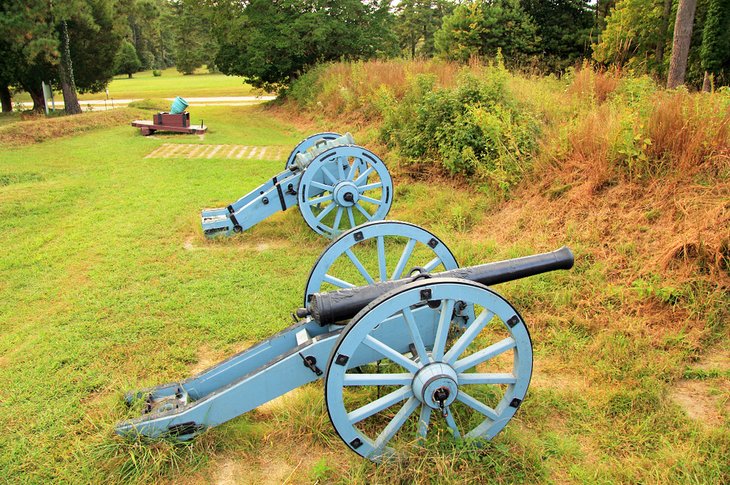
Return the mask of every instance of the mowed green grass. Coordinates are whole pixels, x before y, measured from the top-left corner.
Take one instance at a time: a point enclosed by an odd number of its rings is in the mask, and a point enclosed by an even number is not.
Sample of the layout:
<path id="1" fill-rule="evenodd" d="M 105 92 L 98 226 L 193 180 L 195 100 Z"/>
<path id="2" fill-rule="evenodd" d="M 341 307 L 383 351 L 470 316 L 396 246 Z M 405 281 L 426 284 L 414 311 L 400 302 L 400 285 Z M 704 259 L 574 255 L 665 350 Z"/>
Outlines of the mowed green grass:
<path id="1" fill-rule="evenodd" d="M 323 403 L 321 383 L 313 384 L 274 406 L 256 411 L 210 431 L 189 445 L 126 443 L 112 434 L 115 422 L 131 416 L 123 403 L 124 391 L 181 379 L 291 324 L 290 312 L 300 305 L 308 271 L 327 242 L 310 231 L 295 208 L 275 216 L 237 238 L 207 241 L 199 228 L 199 209 L 227 205 L 280 171 L 283 161 L 143 158 L 161 143 L 227 143 L 292 147 L 307 134 L 270 116 L 263 108 L 194 108 L 212 129 L 205 139 L 176 135 L 143 137 L 128 125 L 0 152 L 0 221 L 0 430 L 0 474 L 11 483 L 182 482 L 211 483 L 230 475 L 239 483 L 322 482 L 390 483 L 583 482 L 674 482 L 719 483 L 729 478 L 730 434 L 726 422 L 705 424 L 691 419 L 669 396 L 674 382 L 692 360 L 679 329 L 662 343 L 643 331 L 644 315 L 622 310 L 651 300 L 609 284 L 603 264 L 585 257 L 592 235 L 566 234 L 564 241 L 544 240 L 538 228 L 505 247 L 476 236 L 484 213 L 495 210 L 486 199 L 465 190 L 424 183 L 397 183 L 391 217 L 425 225 L 448 243 L 463 265 L 543 251 L 565 242 L 575 249 L 579 262 L 574 270 L 535 277 L 498 288 L 525 316 L 531 329 L 537 365 L 528 397 L 507 429 L 484 448 L 445 445 L 377 467 L 352 455 L 334 434 Z M 626 331 L 598 330 L 589 322 L 597 316 L 580 314 L 585 298 L 595 298 L 601 314 L 625 322 Z M 721 378 L 701 376 L 727 401 Z"/>
<path id="2" fill-rule="evenodd" d="M 210 74 L 204 69 L 198 69 L 194 75 L 183 75 L 174 68 L 162 70 L 162 75 L 158 77 L 153 76 L 152 71 L 136 72 L 130 80 L 127 75 L 115 76 L 108 86 L 109 98 L 116 99 L 165 98 L 178 96 L 187 97 L 234 96 L 248 96 L 262 93 L 245 82 L 244 78 L 236 76 L 227 76 L 223 74 Z M 86 93 L 78 95 L 80 100 L 104 100 L 107 93 L 100 93 Z M 20 101 L 26 104 L 31 103 L 30 96 L 23 92 L 13 97 L 14 101 Z M 63 97 L 60 91 L 53 94 L 57 101 L 63 101 Z"/>

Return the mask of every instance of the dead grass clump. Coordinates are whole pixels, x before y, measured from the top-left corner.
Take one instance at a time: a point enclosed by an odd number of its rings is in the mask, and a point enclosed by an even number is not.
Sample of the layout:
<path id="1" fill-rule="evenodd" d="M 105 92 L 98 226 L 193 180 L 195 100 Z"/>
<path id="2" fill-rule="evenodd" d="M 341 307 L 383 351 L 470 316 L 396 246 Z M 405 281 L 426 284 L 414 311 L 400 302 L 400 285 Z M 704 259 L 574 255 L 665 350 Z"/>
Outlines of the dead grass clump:
<path id="1" fill-rule="evenodd" d="M 450 87 L 455 85 L 458 73 L 463 67 L 454 63 L 435 61 L 374 60 L 366 62 L 345 62 L 329 64 L 313 69 L 292 85 L 291 94 L 298 106 L 336 120 L 345 116 L 351 121 L 373 121 L 381 118 L 383 105 L 402 98 L 409 89 L 412 78 L 423 73 L 434 76 L 436 87 Z"/>
<path id="2" fill-rule="evenodd" d="M 705 194 L 703 197 L 706 207 L 686 208 L 681 204 L 675 204 L 685 217 L 680 231 L 676 231 L 675 236 L 668 241 L 658 261 L 662 269 L 678 269 L 684 265 L 690 272 L 698 271 L 703 274 L 712 275 L 730 287 L 730 203 L 726 197 L 730 192 L 730 184 L 720 184 L 717 194 Z"/>
<path id="3" fill-rule="evenodd" d="M 534 180 L 540 180 L 543 190 L 553 190 L 558 180 L 558 185 L 581 186 L 588 196 L 596 195 L 616 182 L 613 146 L 615 142 L 616 134 L 620 131 L 621 119 L 620 115 L 608 105 L 603 105 L 589 112 L 585 115 L 550 131 L 548 135 L 542 138 L 541 145 L 533 175 Z"/>
<path id="4" fill-rule="evenodd" d="M 667 162 L 674 168 L 687 173 L 695 173 L 701 169 L 716 174 L 730 166 L 730 106 L 725 106 L 716 95 L 691 94 L 681 91 L 658 95 L 655 99 L 646 124 L 647 135 L 652 143 L 645 148 L 648 158 L 659 163 Z"/>
<path id="5" fill-rule="evenodd" d="M 616 89 L 622 76 L 616 71 L 596 70 L 584 63 L 582 68 L 577 71 L 572 82 L 568 88 L 568 92 L 582 98 L 586 98 L 594 100 L 599 104 L 604 102 Z"/>
<path id="6" fill-rule="evenodd" d="M 90 130 L 110 127 L 128 123 L 136 117 L 147 115 L 144 111 L 128 108 L 121 108 L 113 110 L 100 112 L 89 112 L 71 116 L 65 116 L 54 118 L 48 118 L 42 117 L 10 124 L 0 128 L 0 144 L 7 146 L 22 146 L 45 141 L 51 139 L 79 134 Z"/>

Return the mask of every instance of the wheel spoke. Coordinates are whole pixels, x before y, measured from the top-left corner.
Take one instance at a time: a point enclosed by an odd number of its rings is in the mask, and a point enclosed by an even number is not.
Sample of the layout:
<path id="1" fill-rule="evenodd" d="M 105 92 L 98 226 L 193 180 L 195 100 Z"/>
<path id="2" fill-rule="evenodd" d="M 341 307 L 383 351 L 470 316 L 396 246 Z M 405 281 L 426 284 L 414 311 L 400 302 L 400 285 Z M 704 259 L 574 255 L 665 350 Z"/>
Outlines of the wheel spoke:
<path id="1" fill-rule="evenodd" d="M 418 425 L 418 433 L 422 438 L 426 438 L 432 410 L 428 405 L 422 405 L 421 408 Z"/>
<path id="2" fill-rule="evenodd" d="M 378 206 L 382 205 L 382 201 L 371 197 L 366 196 L 361 194 L 359 197 L 360 200 L 364 200 Z"/>
<path id="3" fill-rule="evenodd" d="M 447 424 L 452 431 L 455 439 L 460 439 L 461 437 L 458 427 L 455 421 L 452 413 L 449 407 L 445 407 L 446 416 L 446 420 Z"/>
<path id="4" fill-rule="evenodd" d="M 440 258 L 439 257 L 435 257 L 435 258 L 428 262 L 424 267 L 426 271 L 426 272 L 430 272 L 438 266 L 442 262 Z"/>
<path id="5" fill-rule="evenodd" d="M 457 375 L 459 384 L 460 385 L 489 384 L 514 384 L 517 382 L 517 378 L 511 373 L 461 373 Z"/>
<path id="6" fill-rule="evenodd" d="M 400 278 L 405 267 L 407 263 L 411 256 L 417 241 L 414 239 L 409 239 L 409 240 L 404 249 L 398 262 L 391 278 L 393 280 Z"/>
<path id="7" fill-rule="evenodd" d="M 357 257 L 352 251 L 349 247 L 345 252 L 345 253 L 354 265 L 369 284 L 375 284 L 375 282 L 368 272 Z"/>
<path id="8" fill-rule="evenodd" d="M 364 344 L 377 352 L 393 361 L 395 363 L 414 373 L 416 373 L 419 369 L 419 365 L 391 347 L 376 339 L 370 335 L 367 335 L 363 341 Z"/>
<path id="9" fill-rule="evenodd" d="M 424 364 L 431 362 L 431 360 L 427 353 L 421 336 L 414 318 L 410 309 L 410 307 L 404 307 L 401 311 L 408 328 L 419 359 Z"/>
<path id="10" fill-rule="evenodd" d="M 329 191 L 332 191 L 335 187 L 331 185 L 327 185 L 316 181 L 312 181 L 311 183 L 310 181 L 310 185 L 314 187 Z"/>
<path id="11" fill-rule="evenodd" d="M 323 196 L 307 200 L 305 204 L 309 206 L 317 204 L 328 201 L 333 200 L 333 196 L 332 194 L 328 194 Z"/>
<path id="12" fill-rule="evenodd" d="M 414 397 L 410 397 L 406 403 L 401 408 L 394 418 L 389 423 L 376 439 L 374 445 L 375 449 L 382 449 L 383 446 L 391 440 L 419 405 L 419 401 Z"/>
<path id="13" fill-rule="evenodd" d="M 378 236 L 377 240 L 378 260 L 380 281 L 387 281 L 387 263 L 385 253 L 385 242 L 383 236 Z"/>
<path id="14" fill-rule="evenodd" d="M 358 163 L 358 159 L 353 159 L 353 161 L 350 167 L 350 169 L 347 175 L 347 180 L 353 180 L 354 178 Z"/>
<path id="15" fill-rule="evenodd" d="M 359 422 L 401 401 L 413 396 L 411 386 L 404 386 L 399 389 L 390 393 L 355 410 L 348 413 L 347 416 L 351 423 L 354 424 Z"/>
<path id="16" fill-rule="evenodd" d="M 382 182 L 377 182 L 373 183 L 360 186 L 358 186 L 358 190 L 361 194 L 362 193 L 369 190 L 380 188 L 383 186 Z"/>
<path id="17" fill-rule="evenodd" d="M 331 173 L 323 164 L 321 167 L 321 169 L 322 171 L 329 180 L 334 184 L 338 183 L 337 182 L 337 180 Z"/>
<path id="18" fill-rule="evenodd" d="M 346 374 L 344 378 L 344 386 L 373 386 L 396 385 L 403 386 L 410 385 L 413 380 L 412 374 L 408 373 L 380 374 Z"/>
<path id="19" fill-rule="evenodd" d="M 365 218 L 369 221 L 371 221 L 373 220 L 373 216 L 366 211 L 359 203 L 357 203 L 354 205 L 359 211 L 359 212 L 363 214 Z"/>
<path id="20" fill-rule="evenodd" d="M 451 348 L 444 357 L 444 362 L 451 364 L 458 358 L 492 318 L 494 314 L 487 310 L 483 310 L 473 323 L 468 327 L 464 333 Z"/>
<path id="21" fill-rule="evenodd" d="M 320 214 L 316 216 L 316 220 L 319 222 L 336 207 L 336 203 L 332 203 L 328 205 L 320 212 Z"/>
<path id="22" fill-rule="evenodd" d="M 351 225 L 351 227 L 355 227 L 356 225 L 353 212 L 351 207 L 347 207 L 347 212 L 349 221 Z"/>
<path id="23" fill-rule="evenodd" d="M 365 171 L 361 172 L 357 179 L 354 181 L 355 185 L 359 185 L 366 181 L 370 173 L 374 170 L 372 166 L 369 166 Z"/>
<path id="24" fill-rule="evenodd" d="M 514 339 L 510 337 L 504 339 L 483 349 L 460 360 L 456 361 L 453 367 L 457 373 L 461 373 L 477 365 L 503 353 L 515 347 L 516 343 Z"/>
<path id="25" fill-rule="evenodd" d="M 460 389 L 458 393 L 456 399 L 478 412 L 484 415 L 492 420 L 492 421 L 496 421 L 499 417 L 495 410 L 479 401 L 471 396 L 467 394 Z"/>
<path id="26" fill-rule="evenodd" d="M 323 281 L 339 287 L 340 288 L 354 288 L 355 285 L 346 281 L 340 279 L 328 274 L 324 274 Z"/>
<path id="27" fill-rule="evenodd" d="M 343 211 L 344 211 L 343 207 L 339 206 L 338 206 L 333 225 L 333 229 L 336 231 L 339 231 L 339 228 Z"/>
<path id="28" fill-rule="evenodd" d="M 442 360 L 444 353 L 444 349 L 446 342 L 452 318 L 455 301 L 451 299 L 442 301 L 442 308 L 439 321 L 432 352 L 432 359 L 437 362 Z"/>

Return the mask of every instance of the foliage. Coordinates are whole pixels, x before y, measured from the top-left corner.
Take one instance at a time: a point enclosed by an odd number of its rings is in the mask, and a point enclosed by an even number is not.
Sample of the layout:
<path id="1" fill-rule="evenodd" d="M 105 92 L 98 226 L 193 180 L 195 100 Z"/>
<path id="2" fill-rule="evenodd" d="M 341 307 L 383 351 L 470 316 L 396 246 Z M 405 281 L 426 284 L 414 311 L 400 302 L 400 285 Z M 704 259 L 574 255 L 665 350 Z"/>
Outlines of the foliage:
<path id="1" fill-rule="evenodd" d="M 76 87 L 80 93 L 91 92 L 100 92 L 105 88 L 115 73 L 115 56 L 121 43 L 121 36 L 115 28 L 115 17 L 114 4 L 107 0 L 94 0 L 88 2 L 93 22 L 81 22 L 72 18 L 68 24 L 70 40 L 70 46 Z"/>
<path id="2" fill-rule="evenodd" d="M 618 0 L 614 9 L 608 18 L 606 27 L 601 35 L 600 42 L 593 46 L 594 57 L 597 61 L 607 64 L 613 64 L 625 67 L 641 73 L 655 71 L 659 68 L 654 57 L 656 44 L 659 40 L 663 0 Z M 664 43 L 669 40 L 663 39 Z"/>
<path id="3" fill-rule="evenodd" d="M 706 71 L 716 76 L 726 75 L 730 74 L 730 0 L 710 0 L 702 35 L 702 42 L 700 54 L 702 68 Z"/>
<path id="4" fill-rule="evenodd" d="M 615 8 L 608 17 L 606 27 L 601 34 L 598 42 L 593 45 L 593 58 L 604 65 L 614 65 L 639 74 L 646 73 L 662 78 L 668 67 L 668 56 L 662 54 L 671 50 L 675 14 L 665 19 L 664 0 L 618 0 Z M 689 85 L 701 86 L 705 70 L 715 74 L 716 85 L 729 83 L 728 69 L 730 56 L 730 22 L 728 12 L 730 8 L 726 0 L 699 0 L 697 4 L 688 58 L 686 81 Z"/>
<path id="5" fill-rule="evenodd" d="M 195 70 L 206 64 L 212 65 L 217 47 L 211 32 L 211 28 L 207 19 L 203 14 L 198 2 L 186 0 L 181 0 L 174 5 L 176 21 L 174 27 L 176 33 L 175 52 L 175 67 L 182 73 L 188 75 L 193 74 Z"/>
<path id="6" fill-rule="evenodd" d="M 176 32 L 175 25 L 178 20 L 172 11 L 175 3 L 167 0 L 118 0 L 117 7 L 117 12 L 124 35 L 134 45 L 142 64 L 142 69 L 158 68 L 165 68 L 174 64 L 173 54 Z"/>
<path id="7" fill-rule="evenodd" d="M 7 2 L 5 11 L 0 14 L 0 26 L 3 30 L 4 38 L 10 40 L 7 48 L 0 44 L 4 56 L 16 56 L 11 83 L 19 85 L 32 93 L 36 97 L 40 95 L 40 81 L 52 82 L 58 86 L 59 77 L 58 70 L 60 42 L 59 37 L 60 22 L 66 21 L 70 39 L 69 47 L 74 70 L 75 85 L 80 92 L 101 90 L 110 81 L 114 71 L 114 55 L 120 44 L 121 39 L 115 28 L 114 3 L 110 0 L 76 0 L 67 2 L 43 3 Z"/>
<path id="8" fill-rule="evenodd" d="M 391 16 L 385 3 L 364 3 L 358 0 L 343 0 L 335 3 L 328 0 L 283 0 L 276 2 L 252 0 L 238 16 L 233 16 L 230 23 L 217 30 L 220 47 L 215 61 L 222 73 L 246 76 L 255 87 L 281 87 L 287 85 L 307 68 L 318 62 L 337 60 L 341 58 L 358 59 L 368 59 L 386 53 L 391 49 L 389 24 Z"/>
<path id="9" fill-rule="evenodd" d="M 127 41 L 123 41 L 118 52 L 117 53 L 115 58 L 116 72 L 120 74 L 126 74 L 130 77 L 141 68 L 141 62 L 138 57 L 135 48 L 133 44 Z"/>
<path id="10" fill-rule="evenodd" d="M 483 56 L 494 57 L 500 49 L 505 57 L 512 63 L 523 61 L 537 52 L 539 39 L 536 26 L 532 19 L 521 6 L 518 0 L 470 0 L 457 6 L 452 14 L 444 18 L 442 29 L 436 33 L 436 47 L 439 55 L 447 59 L 466 62 L 473 56 Z"/>
<path id="11" fill-rule="evenodd" d="M 594 8 L 589 0 L 521 0 L 521 4 L 525 11 L 535 22 L 537 35 L 540 39 L 538 46 L 540 57 L 540 64 L 553 71 L 560 70 L 575 64 L 579 60 L 585 57 L 590 57 L 591 34 L 594 28 Z"/>
<path id="12" fill-rule="evenodd" d="M 438 160 L 449 172 L 475 178 L 478 183 L 486 183 L 492 187 L 505 192 L 518 181 L 524 172 L 531 151 L 535 148 L 537 129 L 536 121 L 515 99 L 507 87 L 508 74 L 501 63 L 484 69 L 478 76 L 464 70 L 454 89 L 435 89 L 433 76 L 418 76 L 401 102 L 390 112 L 385 115 L 382 131 L 384 141 L 391 147 L 397 147 L 400 153 L 412 163 L 423 163 L 428 159 Z"/>
<path id="13" fill-rule="evenodd" d="M 398 38 L 399 45 L 403 52 L 411 58 L 420 57 L 431 57 L 435 54 L 434 34 L 441 26 L 444 17 L 453 11 L 454 4 L 446 0 L 405 0 L 400 2 L 395 7 L 396 19 L 394 30 Z"/>

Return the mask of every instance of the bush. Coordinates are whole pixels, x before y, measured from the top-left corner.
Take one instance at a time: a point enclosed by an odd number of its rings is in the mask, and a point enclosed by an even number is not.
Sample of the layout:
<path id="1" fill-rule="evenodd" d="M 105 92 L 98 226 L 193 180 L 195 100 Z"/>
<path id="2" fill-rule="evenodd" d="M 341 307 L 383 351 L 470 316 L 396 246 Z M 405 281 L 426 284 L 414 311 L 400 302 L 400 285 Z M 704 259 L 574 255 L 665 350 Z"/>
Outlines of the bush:
<path id="1" fill-rule="evenodd" d="M 162 76 L 162 72 L 160 70 L 156 69 L 155 68 L 152 72 L 152 73 L 154 77 L 158 77 Z"/>
<path id="2" fill-rule="evenodd" d="M 487 185 L 505 192 L 519 180 L 529 164 L 528 157 L 535 148 L 538 132 L 537 121 L 526 107 L 518 103 L 507 87 L 509 75 L 499 61 L 496 66 L 485 68 L 480 72 L 465 70 L 460 74 L 455 88 L 435 88 L 435 78 L 431 75 L 416 76 L 406 94 L 396 107 L 386 112 L 381 133 L 383 141 L 400 152 L 411 163 L 422 164 L 429 160 L 439 161 L 448 172 L 473 178 L 478 184 Z"/>

